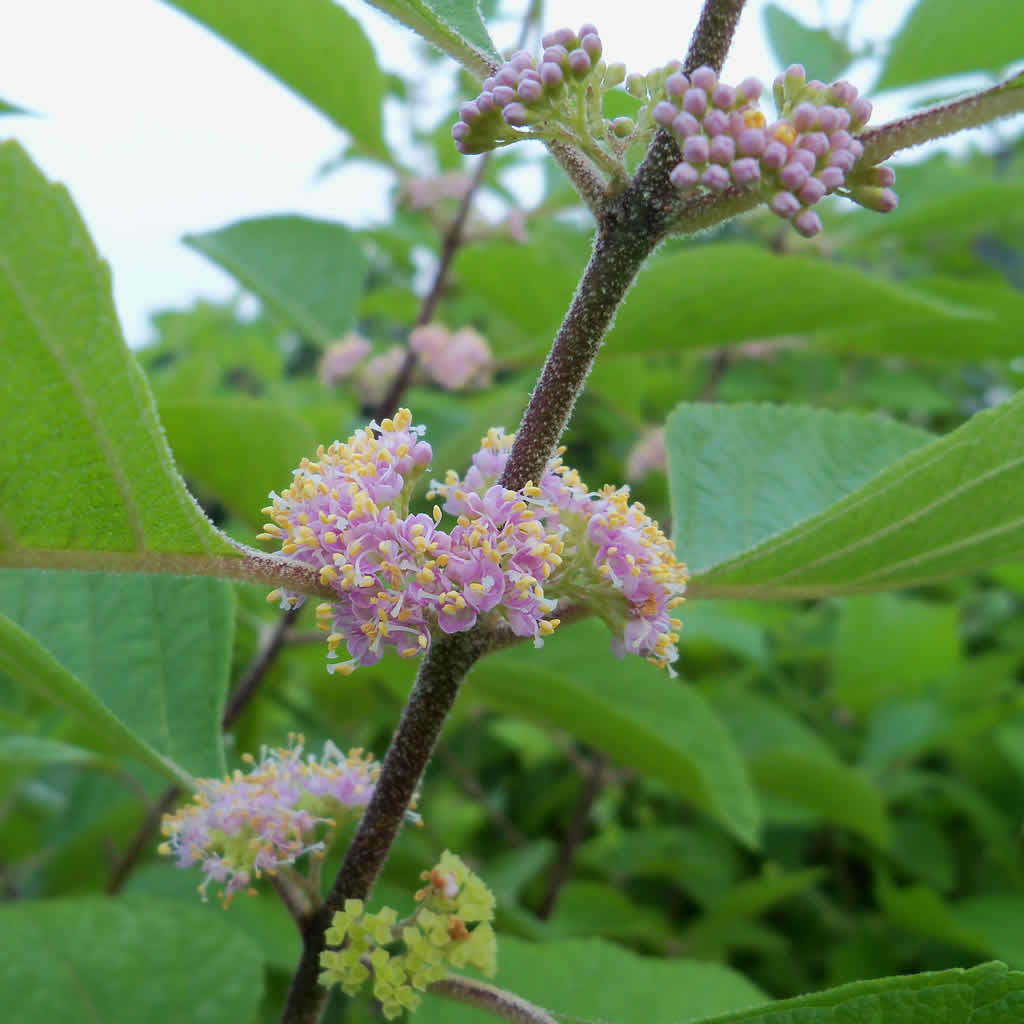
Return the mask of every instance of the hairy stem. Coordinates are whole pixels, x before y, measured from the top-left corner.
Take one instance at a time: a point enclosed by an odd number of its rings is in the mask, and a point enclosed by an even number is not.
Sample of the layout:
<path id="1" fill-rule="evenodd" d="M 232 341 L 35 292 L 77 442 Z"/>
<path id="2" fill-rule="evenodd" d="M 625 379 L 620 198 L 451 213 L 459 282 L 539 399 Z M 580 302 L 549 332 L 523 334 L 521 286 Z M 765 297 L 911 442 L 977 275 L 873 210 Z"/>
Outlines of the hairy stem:
<path id="1" fill-rule="evenodd" d="M 564 430 L 617 310 L 645 261 L 666 236 L 671 221 L 680 206 L 679 194 L 667 177 L 681 156 L 669 133 L 659 131 L 632 182 L 622 193 L 597 205 L 599 230 L 591 257 L 568 312 L 560 328 L 522 420 L 501 481 L 502 485 L 517 490 L 530 480 L 538 481 Z M 685 63 L 687 71 L 706 63 L 719 71 L 729 48 L 745 0 L 706 0 Z M 583 195 L 589 206 L 592 198 Z"/>
<path id="2" fill-rule="evenodd" d="M 537 481 L 560 439 L 616 311 L 646 259 L 663 239 L 678 197 L 667 176 L 679 153 L 666 133 L 660 133 L 630 186 L 598 210 L 599 229 L 591 257 L 527 408 L 501 482 L 516 490 L 532 479 Z M 366 899 L 390 849 L 466 673 L 489 646 L 485 631 L 478 626 L 466 633 L 440 637 L 428 651 L 382 767 L 380 779 L 324 906 L 300 921 L 304 946 L 282 1017 L 283 1024 L 315 1024 L 322 1014 L 327 992 L 318 984 L 319 960 L 331 916 L 349 899 Z M 690 52 L 719 68 L 742 7 L 742 0 L 707 0 Z"/>
<path id="3" fill-rule="evenodd" d="M 443 238 L 439 262 L 430 288 L 422 303 L 413 327 L 423 326 L 429 322 L 446 287 L 451 265 L 462 244 L 464 226 L 476 195 L 490 161 L 491 153 L 486 153 L 478 162 L 471 184 L 462 197 L 453 220 Z M 417 357 L 411 346 L 407 345 L 402 364 L 387 393 L 375 409 L 374 418 L 380 420 L 394 414 L 405 391 L 410 384 Z"/>
<path id="4" fill-rule="evenodd" d="M 517 1024 L 557 1024 L 556 1018 L 546 1010 L 512 993 L 470 978 L 459 976 L 453 976 L 431 984 L 428 988 L 429 992 L 476 1008 Z"/>
<path id="5" fill-rule="evenodd" d="M 153 838 L 157 835 L 164 814 L 170 810 L 182 792 L 181 788 L 173 784 L 166 788 L 157 802 L 148 807 L 142 822 L 130 842 L 112 868 L 111 875 L 105 887 L 106 894 L 113 895 L 118 893 L 131 873 L 141 860 Z"/>
<path id="6" fill-rule="evenodd" d="M 684 70 L 689 71 L 707 65 L 720 72 L 729 51 L 746 0 L 706 0 L 692 37 L 684 64 Z"/>
<path id="7" fill-rule="evenodd" d="M 562 842 L 557 859 L 550 872 L 547 889 L 538 911 L 538 917 L 546 921 L 554 911 L 561 890 L 570 877 L 576 852 L 585 835 L 594 805 L 602 790 L 607 759 L 599 753 L 586 768 L 584 785 Z"/>
<path id="8" fill-rule="evenodd" d="M 1010 79 L 992 88 L 956 101 L 933 108 L 866 131 L 859 138 L 866 148 L 858 164 L 865 167 L 873 166 L 892 156 L 895 152 L 1024 111 L 1024 71 Z"/>
<path id="9" fill-rule="evenodd" d="M 232 692 L 226 703 L 222 716 L 222 729 L 226 731 L 232 727 L 257 690 L 265 675 L 285 643 L 289 631 L 299 615 L 299 609 L 293 608 L 285 611 L 259 646 Z"/>
<path id="10" fill-rule="evenodd" d="M 342 908 L 346 899 L 366 899 L 386 858 L 421 779 L 443 725 L 456 698 L 462 679 L 487 647 L 487 635 L 478 627 L 463 633 L 443 636 L 433 642 L 422 663 L 417 678 L 382 766 L 380 778 L 325 903 L 302 922 L 303 950 L 290 990 L 282 1021 L 286 1024 L 310 1024 L 319 1020 L 327 993 L 318 983 L 319 957 L 325 946 L 325 932 L 335 911 Z"/>

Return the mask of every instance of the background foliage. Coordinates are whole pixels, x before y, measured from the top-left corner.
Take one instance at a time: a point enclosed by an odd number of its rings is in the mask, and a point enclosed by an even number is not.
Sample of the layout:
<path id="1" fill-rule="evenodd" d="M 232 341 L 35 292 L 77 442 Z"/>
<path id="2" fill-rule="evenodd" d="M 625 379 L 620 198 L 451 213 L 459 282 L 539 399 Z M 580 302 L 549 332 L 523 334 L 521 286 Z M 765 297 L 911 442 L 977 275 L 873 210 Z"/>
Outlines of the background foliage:
<path id="1" fill-rule="evenodd" d="M 782 1020 L 764 1001 L 861 981 L 802 1003 L 814 1024 L 872 1005 L 885 1021 L 1023 1019 L 1021 975 L 992 966 L 878 983 L 863 979 L 971 967 L 994 958 L 1024 970 L 1021 821 L 1024 816 L 1024 398 L 1014 396 L 1024 374 L 1024 150 L 1018 124 L 951 154 L 937 150 L 899 171 L 900 210 L 883 220 L 860 209 L 829 209 L 824 236 L 802 242 L 765 211 L 657 253 L 621 311 L 565 440 L 569 460 L 593 486 L 624 479 L 626 456 L 648 427 L 667 423 L 668 467 L 635 481 L 635 493 L 672 532 L 695 573 L 675 681 L 639 660 L 613 661 L 601 625 L 563 626 L 542 653 L 516 647 L 481 661 L 471 674 L 423 789 L 424 829 L 400 836 L 377 896 L 401 908 L 418 876 L 448 846 L 468 859 L 499 895 L 500 983 L 560 1013 L 609 1021 Z M 221 733 L 225 696 L 276 621 L 260 587 L 214 580 L 69 571 L 223 569 L 238 553 L 204 520 L 180 479 L 225 534 L 251 544 L 268 491 L 286 486 L 298 458 L 365 420 L 366 393 L 324 383 L 317 369 L 324 348 L 354 326 L 381 352 L 404 343 L 423 297 L 418 254 L 435 251 L 456 204 L 396 205 L 392 220 L 366 231 L 284 214 L 219 226 L 185 239 L 262 301 L 258 316 L 209 302 L 154 315 L 154 341 L 132 358 L 121 339 L 103 266 L 69 197 L 10 142 L 0 145 L 0 318 L 4 365 L 0 446 L 0 878 L 0 999 L 27 1023 L 77 1012 L 84 997 L 100 1020 L 274 1020 L 300 945 L 292 924 L 268 890 L 223 912 L 194 900 L 195 877 L 155 862 L 153 842 L 125 877 L 121 859 L 170 780 L 217 774 L 290 732 L 383 751 L 411 682 L 412 666 L 391 657 L 344 680 L 328 675 L 306 611 L 238 723 Z M 540 202 L 522 211 L 506 175 L 536 153 L 509 151 L 490 162 L 483 183 L 495 209 L 526 216 L 525 242 L 501 219 L 473 219 L 434 319 L 483 333 L 496 356 L 493 384 L 463 395 L 418 382 L 404 397 L 435 447 L 435 473 L 464 464 L 489 425 L 513 426 L 588 255 L 591 230 L 553 163 Z M 381 72 L 357 20 L 326 0 L 306 0 L 283 21 L 273 0 L 252 0 L 243 19 L 233 3 L 177 3 L 322 111 L 347 137 L 343 159 L 379 160 L 406 178 L 455 167 L 447 111 L 418 135 L 431 167 L 387 148 L 381 98 L 416 85 Z M 920 0 L 894 40 L 879 41 L 877 91 L 974 72 L 995 75 L 1020 55 L 1024 7 Z M 802 59 L 813 75 L 837 76 L 855 59 L 847 26 L 808 27 L 771 5 L 764 24 L 781 62 Z M 394 11 L 469 64 L 491 48 L 473 5 L 398 0 Z M 372 1019 L 370 1003 L 334 1001 L 329 1020 Z M 419 1014 L 453 1022 L 480 1016 L 433 1000 Z"/>

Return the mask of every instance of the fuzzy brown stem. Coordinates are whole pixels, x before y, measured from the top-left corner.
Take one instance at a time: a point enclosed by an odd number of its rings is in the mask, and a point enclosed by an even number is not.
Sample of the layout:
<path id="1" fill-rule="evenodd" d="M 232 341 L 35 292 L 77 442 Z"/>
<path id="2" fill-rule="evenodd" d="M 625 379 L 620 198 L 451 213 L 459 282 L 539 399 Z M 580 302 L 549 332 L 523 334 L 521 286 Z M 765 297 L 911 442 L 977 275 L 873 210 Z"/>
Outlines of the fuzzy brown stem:
<path id="1" fill-rule="evenodd" d="M 429 992 L 451 1000 L 469 1005 L 516 1024 L 558 1024 L 555 1017 L 548 1011 L 512 993 L 470 978 L 459 976 L 453 976 L 431 984 L 428 988 Z"/>
<path id="2" fill-rule="evenodd" d="M 871 167 L 883 161 L 898 151 L 975 127 L 1024 111 L 1024 71 L 997 86 L 968 97 L 915 114 L 864 132 L 859 139 L 866 149 L 858 163 L 860 167 Z"/>
<path id="3" fill-rule="evenodd" d="M 746 0 L 706 0 L 699 20 L 693 34 L 684 64 L 687 72 L 706 65 L 720 72 L 729 51 Z"/>
<path id="4" fill-rule="evenodd" d="M 456 698 L 462 680 L 487 647 L 487 634 L 478 626 L 466 632 L 442 636 L 434 642 L 425 657 L 382 766 L 380 778 L 324 905 L 299 924 L 303 935 L 303 951 L 293 980 L 282 1020 L 283 1024 L 311 1024 L 319 1020 L 327 993 L 318 983 L 319 957 L 325 946 L 325 932 L 335 911 L 340 910 L 347 899 L 366 899 L 386 858 L 427 765 L 443 725 Z"/>

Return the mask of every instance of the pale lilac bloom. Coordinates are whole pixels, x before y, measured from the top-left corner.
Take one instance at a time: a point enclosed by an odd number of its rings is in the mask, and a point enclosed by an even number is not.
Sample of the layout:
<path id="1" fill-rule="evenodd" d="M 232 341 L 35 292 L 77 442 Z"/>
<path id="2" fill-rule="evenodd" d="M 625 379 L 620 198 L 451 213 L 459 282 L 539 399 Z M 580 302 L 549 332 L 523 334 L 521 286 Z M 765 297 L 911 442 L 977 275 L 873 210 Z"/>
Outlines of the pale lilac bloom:
<path id="1" fill-rule="evenodd" d="M 350 376 L 356 367 L 371 352 L 371 345 L 368 340 L 356 333 L 350 332 L 341 341 L 330 344 L 325 351 L 320 364 L 320 378 L 326 386 L 333 387 Z"/>
<path id="2" fill-rule="evenodd" d="M 421 364 L 436 383 L 448 390 L 463 390 L 467 388 L 484 386 L 489 382 L 492 359 L 490 349 L 485 339 L 472 328 L 464 328 L 452 333 L 441 325 L 433 324 L 414 328 L 409 337 L 410 348 L 419 356 Z"/>
<path id="3" fill-rule="evenodd" d="M 647 430 L 628 454 L 625 473 L 627 479 L 638 482 L 642 480 L 653 471 L 667 472 L 667 455 L 665 445 L 665 431 L 663 427 L 655 427 Z"/>
<path id="4" fill-rule="evenodd" d="M 307 854 L 321 855 L 339 825 L 361 815 L 373 792 L 379 773 L 379 765 L 359 749 L 344 754 L 328 740 L 322 756 L 303 755 L 304 737 L 292 736 L 287 747 L 262 749 L 258 760 L 246 754 L 247 771 L 238 770 L 222 779 L 201 780 L 191 803 L 163 817 L 162 832 L 167 838 L 159 852 L 176 857 L 177 866 L 187 868 L 199 863 L 204 879 L 199 888 L 204 901 L 210 882 L 222 886 L 221 900 L 227 907 L 236 892 L 250 888 L 251 882 L 265 873 L 271 875 Z M 418 820 L 418 815 L 410 811 L 409 820 Z"/>

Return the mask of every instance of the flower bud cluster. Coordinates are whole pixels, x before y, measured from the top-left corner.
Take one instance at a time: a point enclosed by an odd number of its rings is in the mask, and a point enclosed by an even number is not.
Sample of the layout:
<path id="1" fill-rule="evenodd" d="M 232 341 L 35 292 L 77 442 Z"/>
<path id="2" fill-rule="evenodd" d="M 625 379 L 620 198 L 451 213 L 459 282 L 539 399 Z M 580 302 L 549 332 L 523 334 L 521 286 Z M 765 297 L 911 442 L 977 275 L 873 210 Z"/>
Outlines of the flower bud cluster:
<path id="1" fill-rule="evenodd" d="M 433 380 L 447 390 L 458 391 L 471 388 L 477 389 L 489 386 L 493 362 L 490 348 L 485 338 L 472 328 L 466 327 L 453 332 L 438 323 L 414 328 L 409 337 L 409 347 L 418 355 L 421 364 Z"/>
<path id="2" fill-rule="evenodd" d="M 465 154 L 480 153 L 531 135 L 519 131 L 547 122 L 563 120 L 572 123 L 575 119 L 574 99 L 578 100 L 589 86 L 602 87 L 610 69 L 601 60 L 603 48 L 597 29 L 592 24 L 584 24 L 577 33 L 566 27 L 547 33 L 542 39 L 543 52 L 540 61 L 526 50 L 517 51 L 491 76 L 486 79 L 480 94 L 460 107 L 460 120 L 453 125 L 452 134 L 458 151 Z M 617 68 L 611 72 L 611 77 L 621 83 Z"/>
<path id="3" fill-rule="evenodd" d="M 264 873 L 273 875 L 305 854 L 322 855 L 338 826 L 361 815 L 373 792 L 380 770 L 371 756 L 356 748 L 345 755 L 332 743 L 327 741 L 322 757 L 303 756 L 304 737 L 291 735 L 288 747 L 262 750 L 258 761 L 248 754 L 242 759 L 251 766 L 247 772 L 237 771 L 221 780 L 201 780 L 192 802 L 163 818 L 162 833 L 169 838 L 160 847 L 161 854 L 174 855 L 180 868 L 199 863 L 205 877 L 199 888 L 205 902 L 208 884 L 222 884 L 222 901 L 226 908 L 236 892 L 248 887 Z M 410 821 L 420 817 L 410 810 Z"/>
<path id="4" fill-rule="evenodd" d="M 675 136 L 684 157 L 669 176 L 675 186 L 685 192 L 699 187 L 720 192 L 732 185 L 758 188 L 771 196 L 770 208 L 807 238 L 822 231 L 821 219 L 812 207 L 825 196 L 836 191 L 883 213 L 896 207 L 897 198 L 890 188 L 895 174 L 888 167 L 853 173 L 864 147 L 853 135 L 863 129 L 871 114 L 871 106 L 847 80 L 828 85 L 818 81 L 807 81 L 803 67 L 795 64 L 775 80 L 773 91 L 780 119 L 769 125 L 758 108 L 761 84 L 751 77 L 735 87 L 721 83 L 712 68 L 702 66 L 690 75 L 672 74 L 665 81 L 666 98 L 653 107 L 654 120 Z"/>
<path id="5" fill-rule="evenodd" d="M 498 484 L 514 439 L 497 428 L 489 431 L 463 480 L 452 470 L 427 496 L 443 496 L 445 511 L 457 518 L 451 530 L 441 529 L 442 510 L 435 505 L 431 515 L 408 513 L 411 490 L 431 460 L 431 450 L 405 409 L 394 417 L 319 451 L 315 462 L 304 458 L 290 486 L 265 511 L 271 519 L 260 539 L 281 541 L 281 553 L 318 569 L 320 582 L 336 591 L 338 600 L 317 606 L 318 621 L 327 635 L 329 670 L 348 674 L 361 665 L 373 665 L 389 646 L 406 658 L 425 652 L 435 634 L 467 631 L 482 619 L 491 626 L 503 623 L 515 634 L 541 646 L 560 621 L 552 616 L 560 600 L 582 603 L 611 626 L 615 653 L 637 653 L 665 666 L 676 660 L 679 622 L 668 611 L 681 601 L 687 577 L 685 566 L 675 560 L 671 544 L 639 503 L 630 503 L 628 487 L 591 492 L 559 457 L 549 462 L 540 482 L 512 491 Z M 269 598 L 295 608 L 303 599 L 299 594 L 274 591 Z M 350 659 L 334 661 L 343 641 Z"/>
<path id="6" fill-rule="evenodd" d="M 335 913 L 325 937 L 330 948 L 320 955 L 321 982 L 326 988 L 337 983 L 347 995 L 355 995 L 372 976 L 374 994 L 389 1020 L 417 1007 L 427 986 L 448 976 L 450 967 L 474 967 L 492 977 L 496 970 L 497 943 L 491 924 L 495 900 L 489 889 L 458 857 L 446 850 L 437 866 L 420 876 L 428 884 L 416 894 L 418 906 L 408 919 L 398 923 L 396 912 L 391 907 L 374 914 L 366 913 L 361 900 L 347 900 L 343 910 Z M 383 947 L 403 943 L 405 951 L 393 952 Z"/>

